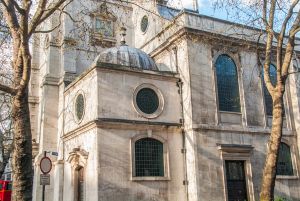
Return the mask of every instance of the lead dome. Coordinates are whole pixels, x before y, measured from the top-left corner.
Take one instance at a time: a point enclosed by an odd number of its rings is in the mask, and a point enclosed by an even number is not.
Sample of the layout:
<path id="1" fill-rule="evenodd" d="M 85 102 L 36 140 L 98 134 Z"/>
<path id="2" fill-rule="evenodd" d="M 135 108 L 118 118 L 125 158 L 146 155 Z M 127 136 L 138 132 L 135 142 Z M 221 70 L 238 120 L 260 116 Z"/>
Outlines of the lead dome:
<path id="1" fill-rule="evenodd" d="M 155 63 L 151 57 L 147 54 L 139 49 L 138 49 L 124 44 L 119 46 L 110 48 L 100 53 L 96 60 L 97 63 L 105 63 L 119 65 L 145 70 L 149 70 L 158 71 L 158 69 Z"/>

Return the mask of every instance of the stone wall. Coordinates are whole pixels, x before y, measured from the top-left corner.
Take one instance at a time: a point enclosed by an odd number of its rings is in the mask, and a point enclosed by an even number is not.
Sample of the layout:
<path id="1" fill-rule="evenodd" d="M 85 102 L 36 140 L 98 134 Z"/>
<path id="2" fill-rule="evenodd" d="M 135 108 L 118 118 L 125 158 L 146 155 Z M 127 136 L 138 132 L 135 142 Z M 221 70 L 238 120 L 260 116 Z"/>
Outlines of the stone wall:
<path id="1" fill-rule="evenodd" d="M 132 142 L 133 138 L 141 135 L 146 137 L 148 135 L 147 126 L 143 129 L 139 129 L 131 124 L 131 128 L 123 129 L 118 126 L 120 128 L 108 129 L 99 129 L 99 170 L 98 175 L 99 173 L 99 196 L 98 200 L 105 201 L 118 201 L 122 200 L 131 201 L 186 201 L 186 195 L 183 183 L 184 178 L 183 155 L 181 152 L 182 144 L 182 137 L 179 129 L 163 129 L 158 127 L 153 129 L 151 136 L 158 136 L 165 140 L 168 152 L 168 170 L 170 174 L 168 180 L 152 179 L 134 180 L 132 170 L 133 151 Z"/>

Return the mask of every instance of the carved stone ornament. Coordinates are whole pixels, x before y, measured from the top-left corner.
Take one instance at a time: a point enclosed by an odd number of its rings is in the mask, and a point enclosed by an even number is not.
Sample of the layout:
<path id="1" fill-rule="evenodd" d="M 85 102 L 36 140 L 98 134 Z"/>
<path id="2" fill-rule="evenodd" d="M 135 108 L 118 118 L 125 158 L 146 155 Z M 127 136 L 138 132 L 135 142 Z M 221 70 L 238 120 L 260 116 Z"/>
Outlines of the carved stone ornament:
<path id="1" fill-rule="evenodd" d="M 92 19 L 94 24 L 96 24 L 97 19 L 103 21 L 101 22 L 106 22 L 111 26 L 107 26 L 106 31 L 110 33 L 111 31 L 112 35 L 106 35 L 102 33 L 97 31 L 95 25 L 94 26 L 94 30 L 91 34 L 91 39 L 90 41 L 92 45 L 102 46 L 100 47 L 107 48 L 112 47 L 116 45 L 115 32 L 115 23 L 117 19 L 117 18 L 109 9 L 106 3 L 104 2 L 96 9 L 91 12 L 90 15 Z"/>
<path id="2" fill-rule="evenodd" d="M 106 3 L 102 3 L 97 9 L 93 10 L 90 14 L 92 17 L 102 17 L 100 18 L 115 21 L 117 20 L 117 18 L 111 11 L 110 12 Z"/>
<path id="3" fill-rule="evenodd" d="M 67 160 L 71 165 L 72 169 L 77 169 L 81 167 L 85 167 L 87 162 L 88 156 L 89 153 L 83 149 L 79 148 L 74 148 L 69 154 L 69 156 Z"/>
<path id="4" fill-rule="evenodd" d="M 64 44 L 70 46 L 76 46 L 77 44 L 77 43 L 76 39 L 69 37 L 65 37 L 64 40 Z"/>

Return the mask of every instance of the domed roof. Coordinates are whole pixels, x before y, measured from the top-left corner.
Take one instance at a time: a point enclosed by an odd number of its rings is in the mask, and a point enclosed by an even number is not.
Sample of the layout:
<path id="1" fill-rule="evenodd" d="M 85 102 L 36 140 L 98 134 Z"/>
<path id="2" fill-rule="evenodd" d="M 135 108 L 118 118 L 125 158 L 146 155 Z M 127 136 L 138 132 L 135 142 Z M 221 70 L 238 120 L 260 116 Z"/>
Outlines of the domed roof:
<path id="1" fill-rule="evenodd" d="M 110 48 L 104 51 L 96 58 L 96 62 L 99 63 L 105 63 L 121 65 L 140 69 L 145 70 L 152 70 L 157 71 L 158 69 L 155 63 L 151 57 L 149 55 L 142 51 L 136 48 L 131 47 L 124 44 L 123 45 L 115 47 Z"/>

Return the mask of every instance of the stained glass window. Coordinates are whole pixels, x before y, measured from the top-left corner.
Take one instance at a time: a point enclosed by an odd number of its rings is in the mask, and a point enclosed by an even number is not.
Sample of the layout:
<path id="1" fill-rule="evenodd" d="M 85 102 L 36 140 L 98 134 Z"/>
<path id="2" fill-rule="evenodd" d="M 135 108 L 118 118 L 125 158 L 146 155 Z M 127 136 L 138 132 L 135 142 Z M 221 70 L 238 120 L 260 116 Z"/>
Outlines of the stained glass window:
<path id="1" fill-rule="evenodd" d="M 276 174 L 279 175 L 293 175 L 293 171 L 292 160 L 291 155 L 290 148 L 287 144 L 283 143 L 281 143 L 280 146 L 277 163 L 277 170 Z"/>
<path id="2" fill-rule="evenodd" d="M 269 116 L 272 116 L 273 107 L 272 98 L 265 84 L 264 79 L 264 71 L 262 70 L 263 89 L 264 93 L 264 97 L 266 110 L 266 114 Z M 276 67 L 272 65 L 271 63 L 269 73 L 270 71 L 270 77 L 271 83 L 275 86 L 277 81 L 276 74 Z"/>
<path id="3" fill-rule="evenodd" d="M 232 58 L 231 58 L 227 55 L 220 55 L 217 59 L 215 65 L 216 69 L 217 81 L 218 92 L 219 106 L 219 110 L 222 111 L 236 112 L 240 112 L 240 105 L 239 88 L 237 70 L 236 66 Z"/>
<path id="4" fill-rule="evenodd" d="M 153 89 L 148 88 L 144 88 L 139 91 L 138 92 L 136 96 L 136 102 L 139 109 L 143 112 L 147 114 L 152 114 L 157 111 L 157 110 L 159 106 L 159 99 L 156 93 Z"/>
<path id="5" fill-rule="evenodd" d="M 148 19 L 148 18 L 146 15 L 142 18 L 141 23 L 141 31 L 144 32 L 147 30 L 149 22 Z"/>
<path id="6" fill-rule="evenodd" d="M 75 112 L 77 119 L 77 120 L 81 120 L 83 118 L 85 107 L 84 98 L 82 94 L 78 94 L 76 98 L 75 107 Z"/>
<path id="7" fill-rule="evenodd" d="M 150 138 L 144 138 L 135 142 L 135 176 L 164 176 L 164 168 L 163 149 L 163 143 L 157 140 Z"/>
<path id="8" fill-rule="evenodd" d="M 114 37 L 114 34 L 113 21 L 109 20 L 105 20 L 100 18 L 96 18 L 95 23 L 95 31 L 105 37 Z"/>

